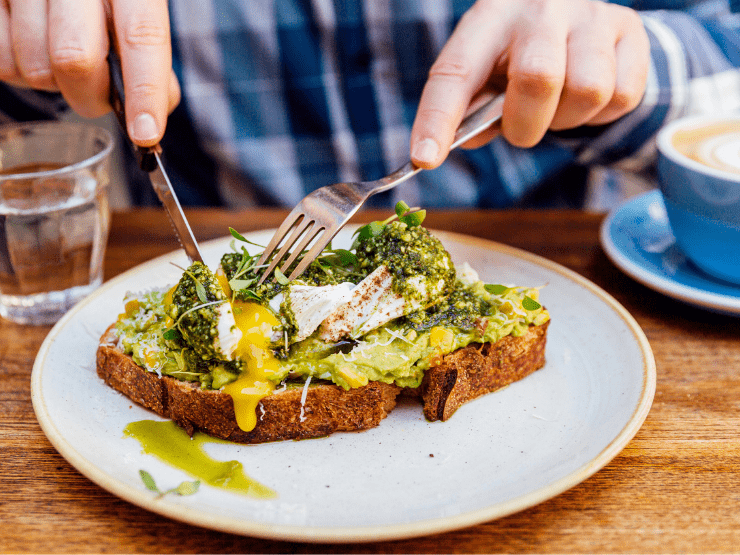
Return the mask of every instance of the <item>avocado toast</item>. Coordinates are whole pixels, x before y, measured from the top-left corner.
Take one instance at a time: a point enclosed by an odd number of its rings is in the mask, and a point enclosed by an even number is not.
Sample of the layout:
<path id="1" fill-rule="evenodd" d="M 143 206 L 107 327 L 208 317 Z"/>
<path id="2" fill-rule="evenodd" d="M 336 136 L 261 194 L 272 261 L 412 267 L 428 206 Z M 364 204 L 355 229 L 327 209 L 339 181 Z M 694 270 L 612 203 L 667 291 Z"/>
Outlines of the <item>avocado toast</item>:
<path id="1" fill-rule="evenodd" d="M 544 350 L 549 314 L 537 301 L 539 290 L 484 283 L 466 263 L 456 269 L 443 245 L 421 225 L 424 214 L 399 203 L 394 217 L 359 228 L 350 250 L 328 248 L 302 277 L 289 283 L 279 271 L 274 281 L 256 286 L 261 270 L 244 244 L 249 242 L 233 230 L 234 242 L 215 273 L 199 262 L 184 270 L 179 283 L 167 291 L 151 291 L 125 297 L 125 311 L 102 337 L 97 358 L 98 374 L 110 385 L 138 403 L 178 423 L 192 434 L 195 430 L 240 443 L 306 438 L 376 426 L 393 408 L 400 393 L 419 398 L 429 420 L 446 420 L 461 404 L 524 377 L 544 365 Z"/>

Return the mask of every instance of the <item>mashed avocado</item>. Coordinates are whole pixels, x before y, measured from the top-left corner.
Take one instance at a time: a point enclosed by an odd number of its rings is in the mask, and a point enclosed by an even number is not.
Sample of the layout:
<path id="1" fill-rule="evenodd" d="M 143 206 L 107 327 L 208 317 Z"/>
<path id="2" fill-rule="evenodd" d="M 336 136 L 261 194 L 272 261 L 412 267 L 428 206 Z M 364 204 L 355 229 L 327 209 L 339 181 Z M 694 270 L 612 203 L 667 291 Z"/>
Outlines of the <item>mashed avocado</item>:
<path id="1" fill-rule="evenodd" d="M 487 291 L 483 282 L 466 285 L 457 280 L 454 291 L 447 301 L 430 309 L 401 318 L 371 332 L 357 341 L 326 344 L 315 335 L 292 346 L 288 355 L 281 363 L 282 373 L 275 378 L 310 377 L 329 380 L 346 389 L 365 385 L 370 381 L 393 383 L 402 387 L 418 387 L 426 370 L 434 359 L 473 343 L 493 343 L 508 335 L 521 336 L 530 325 L 541 325 L 549 319 L 548 313 L 537 302 L 538 289 L 510 287 L 497 294 Z M 526 298 L 533 302 L 525 309 Z"/>
<path id="2" fill-rule="evenodd" d="M 268 378 L 276 383 L 295 378 L 304 380 L 308 377 L 330 381 L 346 389 L 363 386 L 370 381 L 393 383 L 403 387 L 419 387 L 425 371 L 437 358 L 474 342 L 495 342 L 508 335 L 520 336 L 532 325 L 541 325 L 549 319 L 548 313 L 538 302 L 538 289 L 486 284 L 475 277 L 458 276 L 449 254 L 438 240 L 419 224 L 419 218 L 410 219 L 397 211 L 399 221 L 376 222 L 360 230 L 351 251 L 329 248 L 301 278 L 303 284 L 310 286 L 334 285 L 347 282 L 357 284 L 381 265 L 388 268 L 392 277 L 392 293 L 415 308 L 360 336 L 331 343 L 323 340 L 318 329 L 306 339 L 291 343 L 289 336 L 292 332 L 283 317 L 281 326 L 264 332 L 265 344 L 279 364 L 279 369 Z M 252 256 L 244 249 L 222 257 L 223 284 L 207 267 L 197 263 L 184 272 L 179 284 L 167 293 L 155 291 L 126 298 L 126 312 L 120 316 L 116 326 L 122 348 L 141 366 L 151 371 L 198 383 L 205 389 L 217 389 L 237 379 L 247 366 L 242 360 L 231 360 L 226 348 L 229 332 L 241 333 L 235 324 L 227 330 L 221 325 L 228 318 L 243 318 L 245 303 L 257 303 L 269 309 L 270 299 L 289 290 L 283 278 L 257 287 L 260 269 L 256 267 L 257 256 Z M 238 325 L 247 328 L 253 324 L 243 322 Z M 420 293 L 425 302 L 418 302 Z"/>

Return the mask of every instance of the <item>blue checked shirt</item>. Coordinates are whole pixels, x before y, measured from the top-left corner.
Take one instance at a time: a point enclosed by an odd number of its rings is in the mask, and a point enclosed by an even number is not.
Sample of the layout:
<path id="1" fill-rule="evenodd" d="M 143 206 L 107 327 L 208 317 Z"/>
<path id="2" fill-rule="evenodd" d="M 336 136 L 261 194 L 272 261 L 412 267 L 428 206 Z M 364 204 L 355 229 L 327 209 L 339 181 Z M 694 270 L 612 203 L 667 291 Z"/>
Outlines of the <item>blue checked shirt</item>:
<path id="1" fill-rule="evenodd" d="M 257 204 L 292 207 L 311 190 L 339 181 L 372 180 L 388 174 L 408 161 L 410 130 L 428 70 L 471 0 L 170 0 L 174 66 L 183 89 L 183 101 L 171 117 L 163 144 L 167 164 L 183 204 L 240 207 Z M 652 59 L 645 96 L 636 110 L 611 125 L 548 135 L 532 149 L 516 149 L 500 138 L 475 151 L 457 151 L 437 170 L 423 172 L 392 191 L 371 198 L 371 205 L 386 206 L 401 200 L 426 207 L 483 207 L 575 205 L 605 211 L 625 198 L 652 186 L 651 174 L 655 159 L 654 135 L 666 122 L 686 114 L 740 111 L 740 18 L 738 0 L 624 0 L 617 2 L 639 10 L 650 39 Z M 38 119 L 60 107 L 58 98 L 48 94 L 26 95 L 4 86 L 0 92 L 0 109 L 10 117 Z M 132 176 L 132 192 L 136 204 L 156 202 L 145 180 Z"/>

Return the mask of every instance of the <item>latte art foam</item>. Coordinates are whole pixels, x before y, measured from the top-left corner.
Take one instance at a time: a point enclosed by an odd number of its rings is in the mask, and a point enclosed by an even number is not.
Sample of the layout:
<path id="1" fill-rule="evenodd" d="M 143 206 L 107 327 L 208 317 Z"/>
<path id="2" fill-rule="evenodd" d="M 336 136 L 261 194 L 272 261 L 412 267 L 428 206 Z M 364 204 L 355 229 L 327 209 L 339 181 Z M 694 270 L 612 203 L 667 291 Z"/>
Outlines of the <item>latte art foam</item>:
<path id="1" fill-rule="evenodd" d="M 728 172 L 740 174 L 740 123 L 734 122 L 727 122 L 709 125 L 702 127 L 677 131 L 672 139 L 673 146 L 682 154 L 706 166 Z"/>

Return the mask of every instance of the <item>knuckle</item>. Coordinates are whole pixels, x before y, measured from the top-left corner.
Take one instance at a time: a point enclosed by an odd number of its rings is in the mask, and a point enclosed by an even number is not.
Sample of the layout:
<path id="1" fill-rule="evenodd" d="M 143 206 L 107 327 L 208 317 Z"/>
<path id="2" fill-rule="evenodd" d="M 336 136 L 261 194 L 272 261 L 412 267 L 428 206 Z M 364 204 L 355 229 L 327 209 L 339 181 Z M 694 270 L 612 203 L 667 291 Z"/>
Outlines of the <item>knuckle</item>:
<path id="1" fill-rule="evenodd" d="M 441 122 L 448 122 L 452 120 L 454 116 L 444 109 L 436 107 L 424 107 L 419 109 L 417 116 L 418 120 L 429 122 L 433 122 L 433 126 L 437 126 Z"/>
<path id="2" fill-rule="evenodd" d="M 472 71 L 469 64 L 463 60 L 457 59 L 439 59 L 431 66 L 429 73 L 430 78 L 442 79 L 455 82 L 462 83 L 467 82 L 470 78 Z"/>
<path id="3" fill-rule="evenodd" d="M 76 77 L 84 77 L 89 76 L 95 72 L 99 62 L 93 54 L 93 53 L 83 48 L 71 46 L 67 46 L 54 49 L 50 54 L 51 65 L 55 72 Z"/>
<path id="4" fill-rule="evenodd" d="M 143 82 L 141 83 L 134 84 L 127 88 L 127 93 L 131 98 L 146 99 L 156 98 L 160 92 L 160 87 L 159 87 L 153 83 L 147 82 Z"/>
<path id="5" fill-rule="evenodd" d="M 26 84 L 32 88 L 37 88 L 42 89 L 50 86 L 52 79 L 52 73 L 49 68 L 39 67 L 20 67 L 20 73 L 22 78 Z"/>
<path id="6" fill-rule="evenodd" d="M 517 70 L 517 75 L 509 75 L 510 80 L 516 83 L 517 92 L 535 98 L 543 98 L 558 93 L 562 86 L 564 81 L 564 77 L 562 73 L 556 69 L 559 64 L 549 57 L 541 56 L 534 56 L 525 60 Z"/>
<path id="7" fill-rule="evenodd" d="M 620 88 L 617 88 L 609 102 L 609 108 L 614 111 L 622 113 L 628 112 L 635 108 L 640 103 L 641 96 L 633 91 Z"/>
<path id="8" fill-rule="evenodd" d="M 0 81 L 7 81 L 14 80 L 19 78 L 19 74 L 17 68 L 13 59 L 12 55 L 5 55 L 5 53 L 0 53 Z"/>
<path id="9" fill-rule="evenodd" d="M 124 33 L 124 40 L 127 45 L 132 47 L 147 46 L 159 46 L 167 44 L 169 40 L 169 34 L 166 26 L 154 20 L 141 18 L 132 20 L 126 27 Z"/>

